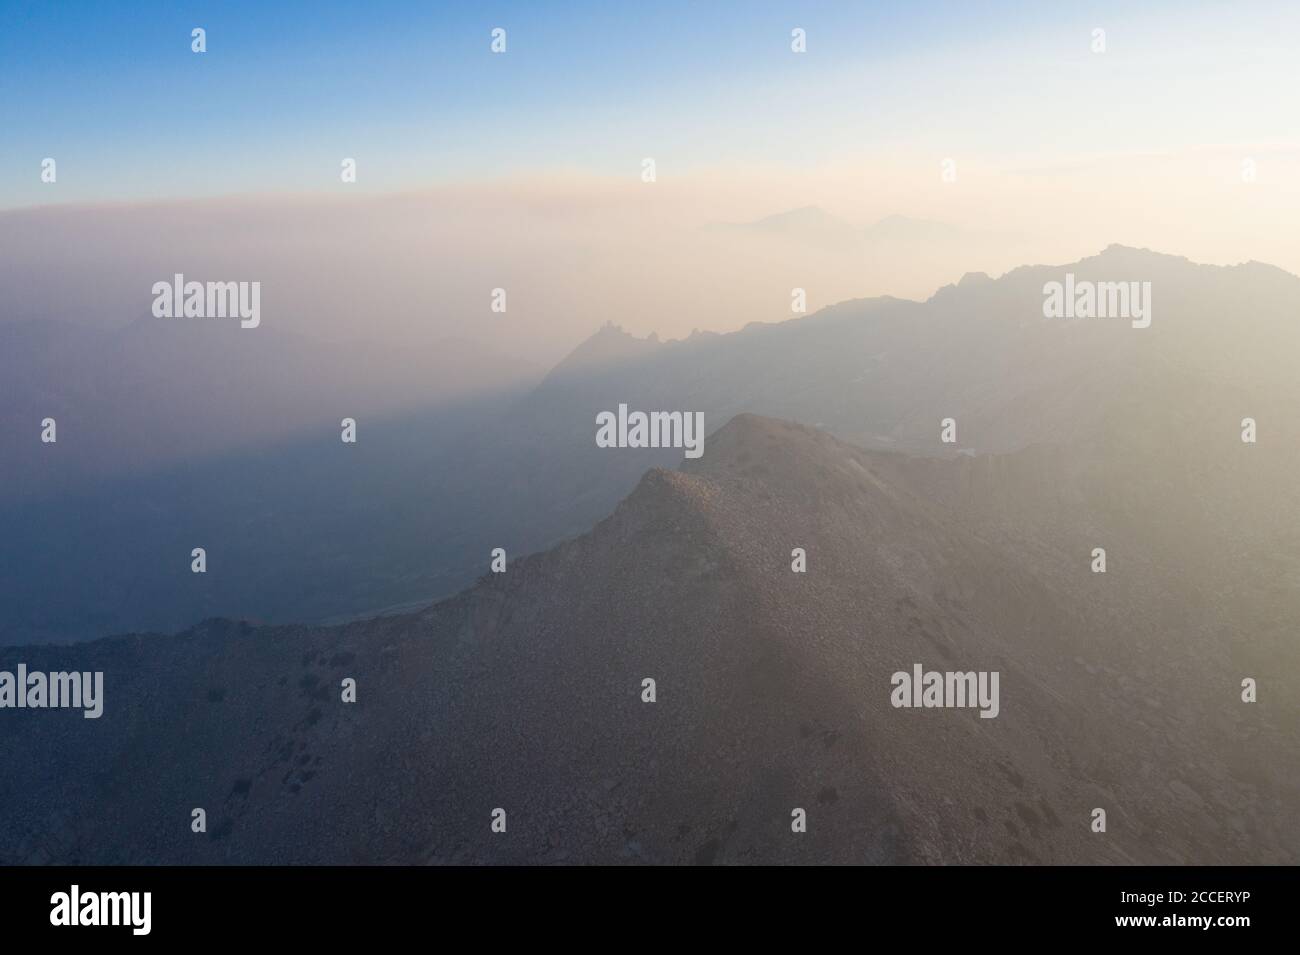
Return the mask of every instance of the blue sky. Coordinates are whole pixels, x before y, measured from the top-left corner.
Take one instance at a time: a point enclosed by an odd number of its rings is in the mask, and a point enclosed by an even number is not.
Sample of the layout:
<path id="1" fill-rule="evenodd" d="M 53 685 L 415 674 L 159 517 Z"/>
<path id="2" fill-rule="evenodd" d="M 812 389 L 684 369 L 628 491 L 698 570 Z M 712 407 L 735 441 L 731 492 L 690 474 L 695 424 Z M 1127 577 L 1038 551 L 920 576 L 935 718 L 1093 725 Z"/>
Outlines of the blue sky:
<path id="1" fill-rule="evenodd" d="M 1111 28 L 1114 71 L 1137 49 L 1166 51 L 1151 44 L 1201 19 L 1228 31 L 1242 18 L 1233 6 L 1198 4 L 1143 5 L 1149 27 L 1123 34 L 1132 4 L 977 3 L 751 2 L 585 3 L 25 2 L 0 1 L 0 208 L 50 202 L 336 189 L 341 157 L 356 157 L 364 190 L 401 190 L 443 180 L 562 169 L 623 174 L 647 154 L 680 168 L 741 161 L 815 163 L 843 150 L 946 137 L 970 149 L 1002 148 L 1036 113 L 1036 74 L 1051 83 L 1088 82 L 1087 32 L 1093 21 Z M 1142 116 L 1128 103 L 1129 116 L 1087 119 L 1092 137 L 1155 129 L 1155 146 L 1194 135 L 1195 115 L 1179 115 L 1181 135 L 1156 103 Z M 977 116 L 980 75 L 1006 71 L 1007 107 L 1018 118 L 1004 127 Z M 1208 138 L 1261 135 L 1249 103 L 1228 111 L 1211 104 L 1221 128 L 1204 130 Z M 56 196 L 39 181 L 39 161 L 49 155 L 60 164 Z M 792 56 L 788 38 L 794 25 L 808 30 L 809 54 Z M 508 30 L 508 54 L 491 55 L 488 33 L 495 26 Z M 208 53 L 191 53 L 190 30 L 207 29 Z M 1046 114 L 1038 131 L 1059 121 Z"/>

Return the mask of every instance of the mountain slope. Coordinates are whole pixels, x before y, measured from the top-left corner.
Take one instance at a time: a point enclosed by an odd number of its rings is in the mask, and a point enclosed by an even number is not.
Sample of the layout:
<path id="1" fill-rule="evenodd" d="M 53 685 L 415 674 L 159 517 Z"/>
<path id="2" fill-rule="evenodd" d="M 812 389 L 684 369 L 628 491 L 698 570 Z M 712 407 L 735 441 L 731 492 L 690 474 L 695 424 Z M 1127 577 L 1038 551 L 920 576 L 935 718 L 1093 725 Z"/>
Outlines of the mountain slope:
<path id="1" fill-rule="evenodd" d="M 77 647 L 7 649 L 0 665 L 105 670 L 107 705 L 99 721 L 67 712 L 7 711 L 0 736 L 0 760 L 22 770 L 0 779 L 0 862 L 967 862 L 1294 861 L 1298 845 L 1283 810 L 1294 785 L 1294 735 L 1249 712 L 1255 745 L 1274 758 L 1246 772 L 1230 763 L 1217 740 L 1180 740 L 1141 726 L 1162 687 L 1116 687 L 1109 675 L 1069 660 L 1062 651 L 1087 640 L 1096 621 L 1053 593 L 1065 585 L 969 530 L 932 494 L 917 492 L 897 456 L 853 448 L 805 426 L 742 415 L 710 436 L 705 456 L 681 472 L 650 470 L 625 501 L 589 533 L 510 567 L 426 611 L 330 628 L 260 627 L 215 621 L 174 637 L 120 637 Z M 892 708 L 890 675 L 912 667 L 1001 672 L 1001 714 L 985 720 L 973 710 Z M 1089 833 L 1092 807 L 1109 807 L 1111 832 Z M 208 833 L 189 832 L 190 810 L 207 808 Z M 357 679 L 358 703 L 339 702 L 342 678 Z M 791 573 L 791 548 L 807 549 L 808 573 Z M 808 833 L 791 832 L 791 809 L 807 810 Z M 1232 839 L 1211 838 L 1230 816 L 1241 821 Z M 507 833 L 490 832 L 491 812 L 506 809 Z M 641 702 L 642 679 L 656 680 L 657 702 Z M 1184 770 L 1190 757 L 1209 774 L 1209 787 Z M 1167 796 L 1187 792 L 1201 805 L 1190 809 Z"/>

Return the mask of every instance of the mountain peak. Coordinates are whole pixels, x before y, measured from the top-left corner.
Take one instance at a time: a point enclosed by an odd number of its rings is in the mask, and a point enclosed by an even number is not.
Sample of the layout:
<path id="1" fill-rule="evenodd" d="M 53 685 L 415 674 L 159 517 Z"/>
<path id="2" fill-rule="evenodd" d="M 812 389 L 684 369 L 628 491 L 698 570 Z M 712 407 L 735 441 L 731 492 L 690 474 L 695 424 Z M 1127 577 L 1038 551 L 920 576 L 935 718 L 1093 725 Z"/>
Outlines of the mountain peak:
<path id="1" fill-rule="evenodd" d="M 1088 257 L 1079 262 L 1096 262 L 1132 264 L 1150 263 L 1193 264 L 1186 257 L 1159 252 L 1148 248 L 1131 246 L 1118 243 L 1111 243 L 1095 256 Z"/>
<path id="2" fill-rule="evenodd" d="M 755 225 L 789 225 L 798 224 L 802 225 L 831 223 L 838 224 L 843 224 L 842 220 L 830 214 L 817 205 L 808 205 L 791 210 L 766 216 L 757 221 Z"/>
<path id="3" fill-rule="evenodd" d="M 816 205 L 808 205 L 794 209 L 772 214 L 750 222 L 711 225 L 708 229 L 740 232 L 824 244 L 853 243 L 859 241 L 859 233 L 852 224 L 828 212 Z"/>
<path id="4" fill-rule="evenodd" d="M 622 363 L 640 358 L 662 346 L 657 333 L 645 338 L 638 338 L 611 321 L 607 322 L 554 367 L 543 382 L 542 387 L 591 372 L 614 367 Z"/>
<path id="5" fill-rule="evenodd" d="M 964 236 L 963 231 L 951 225 L 938 221 L 914 218 L 898 214 L 893 214 L 883 218 L 864 230 L 864 236 L 869 239 L 895 241 L 934 241 L 953 240 Z"/>
<path id="6" fill-rule="evenodd" d="M 706 438 L 702 458 L 684 461 L 681 471 L 717 481 L 759 481 L 775 497 L 796 500 L 811 490 L 824 499 L 840 499 L 878 494 L 884 489 L 873 470 L 889 455 L 885 452 L 873 452 L 841 441 L 822 429 L 790 421 L 744 413 L 736 415 Z"/>

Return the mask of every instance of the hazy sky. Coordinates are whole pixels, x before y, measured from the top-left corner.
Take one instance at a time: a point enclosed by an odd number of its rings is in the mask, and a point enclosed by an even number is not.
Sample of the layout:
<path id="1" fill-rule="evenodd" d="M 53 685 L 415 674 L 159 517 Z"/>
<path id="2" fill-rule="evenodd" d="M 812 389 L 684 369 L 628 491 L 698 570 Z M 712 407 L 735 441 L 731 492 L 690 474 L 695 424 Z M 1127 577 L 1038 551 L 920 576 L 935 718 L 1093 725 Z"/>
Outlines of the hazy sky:
<path id="1" fill-rule="evenodd" d="M 1119 153 L 1181 150 L 1196 146 L 1294 149 L 1300 120 L 1300 6 L 1290 3 L 1099 3 L 782 3 L 322 3 L 10 2 L 0 6 L 0 207 L 65 201 L 338 189 L 341 157 L 358 159 L 358 190 L 392 191 L 463 178 L 562 169 L 616 176 L 638 174 L 641 157 L 654 156 L 664 176 L 731 163 L 769 163 L 803 169 L 885 148 L 1019 168 Z M 56 186 L 39 182 L 39 162 L 48 155 L 60 162 Z M 508 30 L 508 53 L 488 52 L 493 27 Z M 208 53 L 190 52 L 190 29 L 207 29 Z M 790 30 L 807 30 L 808 53 L 790 53 Z M 1106 29 L 1107 53 L 1089 52 L 1094 27 Z"/>
<path id="2" fill-rule="evenodd" d="M 472 3 L 9 3 L 0 4 L 0 281 L 11 291 L 0 319 L 49 316 L 118 326 L 148 313 L 148 286 L 173 272 L 263 280 L 270 323 L 330 338 L 364 336 L 426 343 L 450 335 L 479 339 L 544 362 L 559 356 L 606 319 L 671 336 L 788 317 L 791 287 L 806 287 L 812 309 L 844 298 L 884 293 L 923 298 L 968 270 L 999 272 L 1027 262 L 1067 262 L 1118 241 L 1224 265 L 1254 258 L 1300 273 L 1300 3 L 866 3 L 862 2 Z M 814 203 L 858 228 L 893 213 L 936 220 L 966 232 L 943 248 L 838 246 L 787 238 L 701 234 L 708 222 L 743 222 Z M 484 315 L 489 289 L 510 288 L 510 315 Z M 191 53 L 191 28 L 207 29 L 207 53 Z M 492 28 L 507 30 L 507 53 L 490 53 Z M 357 160 L 357 183 L 339 181 L 343 158 Z M 791 29 L 807 31 L 807 53 L 791 53 Z M 41 182 L 43 158 L 57 160 L 57 183 Z M 657 183 L 640 181 L 644 158 L 656 160 Z M 1105 30 L 1105 53 L 1092 52 L 1095 28 Z"/>

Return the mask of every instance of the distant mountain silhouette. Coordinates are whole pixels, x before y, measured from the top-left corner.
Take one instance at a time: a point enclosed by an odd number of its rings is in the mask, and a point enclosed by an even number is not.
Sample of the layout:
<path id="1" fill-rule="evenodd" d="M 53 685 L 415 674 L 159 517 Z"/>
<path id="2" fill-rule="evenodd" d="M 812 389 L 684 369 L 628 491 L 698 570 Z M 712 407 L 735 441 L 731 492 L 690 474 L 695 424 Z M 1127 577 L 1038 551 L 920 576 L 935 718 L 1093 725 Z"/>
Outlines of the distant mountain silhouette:
<path id="1" fill-rule="evenodd" d="M 936 221 L 912 218 L 900 215 L 891 215 L 880 220 L 863 231 L 864 238 L 876 241 L 953 241 L 965 237 L 966 233 L 962 230 L 950 225 Z"/>
<path id="2" fill-rule="evenodd" d="M 985 234 L 968 231 L 946 223 L 896 214 L 887 216 L 864 228 L 860 228 L 813 205 L 778 213 L 748 223 L 718 223 L 707 227 L 708 231 L 746 234 L 827 247 L 874 246 L 890 244 L 923 245 L 933 247 L 952 246 L 995 239 L 1005 241 L 1022 238 L 1008 234 Z"/>
<path id="3" fill-rule="evenodd" d="M 1199 637 L 1165 615 L 1173 604 L 1142 588 L 1147 572 L 1095 579 L 1082 552 L 1067 569 L 1048 558 L 1050 536 L 1028 550 L 1023 536 L 1052 515 L 1050 487 L 1025 495 L 1023 520 L 992 519 L 1054 465 L 1041 455 L 927 461 L 851 447 L 807 426 L 741 414 L 711 435 L 707 456 L 679 471 L 651 469 L 611 514 L 583 536 L 526 559 L 425 611 L 324 628 L 211 621 L 176 636 L 123 636 L 73 648 L 6 649 L 3 665 L 105 670 L 105 712 L 97 721 L 69 712 L 9 711 L 0 738 L 0 807 L 0 862 L 155 863 L 340 862 L 781 862 L 958 863 L 1295 862 L 1300 847 L 1291 817 L 1297 772 L 1294 691 L 1272 683 L 1268 708 L 1234 707 L 1235 670 L 1198 656 Z M 973 710 L 898 710 L 889 705 L 890 675 L 918 663 L 937 669 L 1001 671 L 1001 715 L 984 721 Z M 1089 832 L 1091 810 L 1103 806 L 1111 819 L 1105 837 Z M 808 573 L 791 572 L 791 548 L 807 549 Z M 192 808 L 206 808 L 208 832 L 190 832 Z M 357 680 L 357 703 L 340 702 L 342 678 Z M 808 832 L 791 832 L 792 809 L 807 810 Z M 507 811 L 507 833 L 490 831 L 493 809 Z M 656 702 L 642 702 L 643 679 L 656 680 Z"/>
<path id="4" fill-rule="evenodd" d="M 555 384 L 581 382 L 584 376 L 592 372 L 606 373 L 624 364 L 629 364 L 654 352 L 658 343 L 658 335 L 643 339 L 635 337 L 610 321 L 580 345 L 546 375 L 539 390 L 543 391 Z"/>
<path id="5" fill-rule="evenodd" d="M 860 242 L 862 237 L 860 231 L 846 221 L 830 214 L 817 206 L 808 206 L 775 214 L 747 223 L 715 224 L 706 228 L 711 231 L 743 233 L 830 246 Z"/>
<path id="6" fill-rule="evenodd" d="M 1289 356 L 1300 350 L 1300 278 L 1259 263 L 1220 267 L 1114 245 L 1096 256 L 1061 266 L 1027 266 L 995 279 L 970 274 L 923 302 L 884 298 L 845 302 L 800 319 L 659 342 L 605 327 L 530 393 L 364 423 L 359 445 L 341 447 L 334 417 L 292 443 L 213 458 L 82 492 L 0 504 L 0 527 L 5 539 L 0 596 L 10 611 L 0 622 L 0 644 L 86 637 L 133 630 L 178 630 L 205 616 L 232 615 L 287 623 L 348 617 L 452 594 L 481 573 L 493 546 L 517 554 L 536 551 L 583 532 L 632 489 L 649 466 L 675 466 L 680 450 L 603 450 L 594 445 L 595 415 L 625 402 L 634 408 L 703 411 L 708 429 L 746 411 L 811 423 L 855 444 L 927 457 L 1003 454 L 1039 447 L 1054 468 L 1024 486 L 1037 494 L 1068 480 L 1080 498 L 1071 505 L 1082 529 L 1162 521 L 1145 547 L 1183 538 L 1199 527 L 1218 542 L 1252 541 L 1253 552 L 1284 555 L 1260 571 L 1282 588 L 1300 540 L 1296 484 L 1287 477 L 1300 448 L 1300 391 Z M 1043 286 L 1069 273 L 1083 280 L 1152 282 L 1152 326 L 1134 330 L 1127 321 L 1043 318 Z M 45 450 L 28 436 L 6 456 L 22 469 Z M 189 573 L 190 548 L 207 546 L 212 569 L 202 577 Z M 1259 445 L 1242 446 L 1239 421 L 1249 415 L 1262 423 Z M 940 442 L 940 421 L 956 419 L 956 444 Z M 172 425 L 197 427 L 183 407 L 174 407 Z"/>

